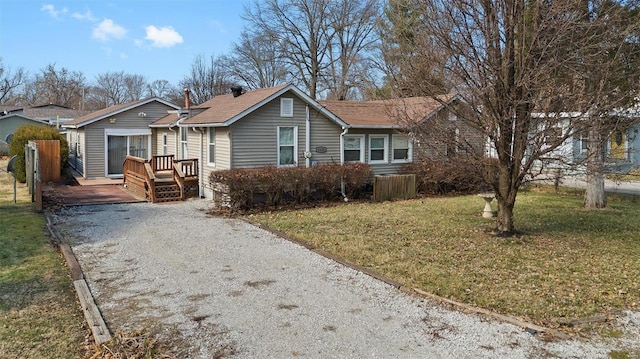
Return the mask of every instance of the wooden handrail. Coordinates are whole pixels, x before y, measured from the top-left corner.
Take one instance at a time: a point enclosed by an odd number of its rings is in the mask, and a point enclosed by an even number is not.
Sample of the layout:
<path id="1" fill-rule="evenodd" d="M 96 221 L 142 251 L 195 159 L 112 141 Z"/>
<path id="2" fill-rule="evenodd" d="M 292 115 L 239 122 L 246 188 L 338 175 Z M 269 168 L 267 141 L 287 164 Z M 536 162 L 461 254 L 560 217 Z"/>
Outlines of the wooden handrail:
<path id="1" fill-rule="evenodd" d="M 155 193 L 154 189 L 155 175 L 148 161 L 142 158 L 137 157 L 133 156 L 126 156 L 125 160 L 123 164 L 123 177 L 125 183 L 129 183 L 131 177 L 135 175 L 139 178 L 145 180 L 146 188 L 149 192 L 149 199 L 153 201 Z"/>
<path id="2" fill-rule="evenodd" d="M 149 191 L 149 197 L 153 203 L 154 200 L 155 202 L 155 174 L 150 164 L 151 163 L 145 162 L 144 166 L 145 170 L 145 175 L 146 173 L 145 179 L 148 185 Z"/>
<path id="3" fill-rule="evenodd" d="M 181 198 L 184 200 L 186 195 L 185 194 L 185 179 L 197 178 L 198 174 L 198 159 L 184 159 L 182 160 L 174 160 L 173 168 L 174 178 L 180 189 Z"/>

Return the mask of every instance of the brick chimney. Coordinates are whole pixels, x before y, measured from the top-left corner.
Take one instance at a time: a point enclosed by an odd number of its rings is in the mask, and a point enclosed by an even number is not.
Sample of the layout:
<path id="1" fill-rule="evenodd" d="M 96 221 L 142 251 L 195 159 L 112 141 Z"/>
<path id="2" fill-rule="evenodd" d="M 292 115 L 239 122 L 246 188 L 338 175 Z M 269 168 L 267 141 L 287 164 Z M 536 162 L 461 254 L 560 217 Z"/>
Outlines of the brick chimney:
<path id="1" fill-rule="evenodd" d="M 187 110 L 190 108 L 190 92 L 189 88 L 184 88 L 184 93 L 185 93 L 184 97 L 185 105 L 184 105 Z"/>

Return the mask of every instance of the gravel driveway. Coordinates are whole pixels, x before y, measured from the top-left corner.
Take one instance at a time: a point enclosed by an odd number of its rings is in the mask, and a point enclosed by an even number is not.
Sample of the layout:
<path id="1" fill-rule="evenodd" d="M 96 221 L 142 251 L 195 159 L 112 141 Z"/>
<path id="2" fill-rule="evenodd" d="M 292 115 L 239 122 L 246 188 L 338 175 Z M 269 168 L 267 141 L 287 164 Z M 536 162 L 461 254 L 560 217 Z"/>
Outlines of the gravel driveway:
<path id="1" fill-rule="evenodd" d="M 404 293 L 389 285 L 310 251 L 300 246 L 240 220 L 211 217 L 205 213 L 211 201 L 193 200 L 179 204 L 161 205 L 144 203 L 83 206 L 61 209 L 52 216 L 56 229 L 71 246 L 84 272 L 92 293 L 111 331 L 153 328 L 192 358 L 210 358 L 220 354 L 234 358 L 503 358 L 607 358 L 609 351 L 638 346 L 638 335 L 603 341 L 566 341 L 546 342 L 519 327 L 448 309 L 440 304 Z M 636 312 L 623 317 L 626 332 L 640 333 L 640 315 Z"/>

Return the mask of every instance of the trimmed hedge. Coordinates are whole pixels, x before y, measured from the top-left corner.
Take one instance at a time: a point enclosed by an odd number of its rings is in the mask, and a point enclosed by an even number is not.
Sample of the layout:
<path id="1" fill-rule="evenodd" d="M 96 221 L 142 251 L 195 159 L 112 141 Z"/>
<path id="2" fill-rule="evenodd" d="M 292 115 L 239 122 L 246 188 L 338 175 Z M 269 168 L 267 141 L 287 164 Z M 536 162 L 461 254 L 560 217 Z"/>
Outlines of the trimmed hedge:
<path id="1" fill-rule="evenodd" d="M 68 143 L 64 135 L 61 135 L 56 128 L 46 126 L 32 125 L 22 125 L 14 133 L 9 148 L 10 152 L 10 156 L 17 155 L 16 164 L 16 180 L 22 183 L 26 182 L 25 153 L 25 147 L 30 140 L 60 140 L 61 170 L 67 164 L 69 153 Z"/>
<path id="2" fill-rule="evenodd" d="M 344 184 L 344 194 L 350 199 L 360 198 L 367 193 L 365 187 L 371 180 L 372 172 L 369 165 L 359 163 L 340 165 L 333 164 L 308 167 L 279 168 L 272 166 L 259 168 L 222 170 L 211 172 L 209 179 L 211 186 L 217 189 L 220 184 L 226 186 L 229 201 L 228 206 L 233 210 L 246 210 L 260 206 L 278 206 L 326 201 L 334 201 L 342 198 L 342 184 Z"/>

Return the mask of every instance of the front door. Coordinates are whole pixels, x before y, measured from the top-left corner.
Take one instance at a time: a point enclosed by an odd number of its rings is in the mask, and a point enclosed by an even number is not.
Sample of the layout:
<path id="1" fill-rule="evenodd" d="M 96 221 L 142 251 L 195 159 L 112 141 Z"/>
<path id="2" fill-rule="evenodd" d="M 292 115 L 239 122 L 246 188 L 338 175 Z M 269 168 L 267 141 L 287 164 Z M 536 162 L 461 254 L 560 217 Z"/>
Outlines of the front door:
<path id="1" fill-rule="evenodd" d="M 625 131 L 621 130 L 615 130 L 611 135 L 609 143 L 610 147 L 610 157 L 617 159 L 626 159 L 626 143 L 627 141 Z"/>

